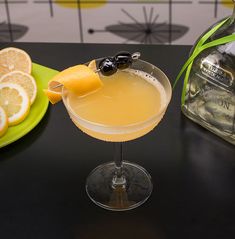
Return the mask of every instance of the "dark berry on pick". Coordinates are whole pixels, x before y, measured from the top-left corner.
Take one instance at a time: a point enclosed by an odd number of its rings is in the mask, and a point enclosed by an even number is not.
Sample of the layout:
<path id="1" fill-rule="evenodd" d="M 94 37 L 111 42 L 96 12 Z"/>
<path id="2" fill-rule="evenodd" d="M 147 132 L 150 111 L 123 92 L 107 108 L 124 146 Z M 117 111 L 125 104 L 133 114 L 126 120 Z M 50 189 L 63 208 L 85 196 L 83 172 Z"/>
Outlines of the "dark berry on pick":
<path id="1" fill-rule="evenodd" d="M 115 73 L 116 73 L 117 69 L 117 65 L 115 59 L 110 57 L 107 57 L 100 61 L 99 66 L 99 68 L 101 72 L 104 76 L 109 76 Z"/>
<path id="2" fill-rule="evenodd" d="M 131 65 L 133 61 L 131 53 L 127 52 L 118 52 L 120 53 L 116 54 L 114 58 L 115 58 L 117 64 L 117 68 L 120 69 L 125 69 L 129 67 L 131 66 L 129 65 Z"/>

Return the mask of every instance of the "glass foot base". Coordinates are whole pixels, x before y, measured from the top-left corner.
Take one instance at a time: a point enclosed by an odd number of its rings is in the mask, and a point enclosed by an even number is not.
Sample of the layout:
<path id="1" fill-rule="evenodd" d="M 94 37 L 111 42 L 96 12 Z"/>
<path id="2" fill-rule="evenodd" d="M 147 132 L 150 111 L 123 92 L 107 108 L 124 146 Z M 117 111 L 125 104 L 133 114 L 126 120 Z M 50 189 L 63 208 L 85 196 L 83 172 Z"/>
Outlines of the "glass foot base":
<path id="1" fill-rule="evenodd" d="M 123 172 L 125 179 L 125 184 L 121 185 L 113 185 L 113 179 L 115 176 L 115 166 L 114 162 L 104 164 L 99 166 L 93 170 L 90 174 L 87 179 L 86 186 L 86 191 L 91 200 L 96 204 L 101 207 L 109 210 L 116 211 L 123 211 L 132 209 L 137 207 L 144 203 L 148 199 L 151 194 L 152 190 L 152 186 L 151 177 L 145 169 L 138 165 L 123 161 Z"/>

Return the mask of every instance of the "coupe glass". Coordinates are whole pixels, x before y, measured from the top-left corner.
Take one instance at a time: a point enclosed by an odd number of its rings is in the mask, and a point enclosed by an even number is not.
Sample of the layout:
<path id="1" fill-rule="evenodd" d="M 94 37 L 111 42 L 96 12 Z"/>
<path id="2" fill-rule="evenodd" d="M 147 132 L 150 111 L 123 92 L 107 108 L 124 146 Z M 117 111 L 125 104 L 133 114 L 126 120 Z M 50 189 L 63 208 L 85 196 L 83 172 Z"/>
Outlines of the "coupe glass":
<path id="1" fill-rule="evenodd" d="M 114 157 L 113 161 L 101 165 L 95 168 L 89 175 L 86 182 L 86 191 L 90 199 L 99 206 L 106 209 L 116 211 L 122 211 L 132 209 L 137 207 L 144 203 L 150 196 L 153 188 L 150 175 L 144 168 L 134 163 L 123 161 L 123 153 L 122 146 L 123 142 L 138 138 L 146 134 L 154 128 L 160 121 L 164 115 L 171 98 L 172 91 L 170 82 L 165 74 L 158 67 L 139 59 L 134 61 L 130 68 L 136 70 L 144 72 L 155 78 L 161 85 L 165 92 L 165 101 L 164 105 L 159 112 L 146 120 L 138 123 L 128 125 L 120 126 L 103 125 L 99 123 L 88 121 L 75 113 L 68 103 L 68 95 L 69 93 L 64 87 L 62 92 L 64 104 L 72 120 L 77 127 L 87 134 L 100 140 L 109 141 L 114 143 Z"/>

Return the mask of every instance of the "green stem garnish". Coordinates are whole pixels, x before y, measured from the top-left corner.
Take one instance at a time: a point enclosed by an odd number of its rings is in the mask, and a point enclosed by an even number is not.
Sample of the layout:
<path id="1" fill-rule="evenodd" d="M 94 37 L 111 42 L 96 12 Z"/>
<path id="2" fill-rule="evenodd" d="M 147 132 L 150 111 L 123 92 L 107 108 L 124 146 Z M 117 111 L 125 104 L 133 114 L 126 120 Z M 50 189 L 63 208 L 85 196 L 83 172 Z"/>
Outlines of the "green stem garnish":
<path id="1" fill-rule="evenodd" d="M 205 43 L 209 38 L 211 36 L 225 23 L 231 18 L 229 17 L 219 23 L 205 34 L 204 34 L 198 42 L 193 52 L 183 66 L 181 70 L 177 76 L 175 81 L 173 85 L 173 89 L 174 89 L 178 81 L 184 72 L 186 71 L 185 77 L 184 79 L 184 83 L 181 101 L 182 99 L 182 104 L 184 104 L 185 100 L 186 87 L 188 82 L 188 80 L 193 62 L 196 57 L 203 51 L 206 49 L 216 46 L 228 43 L 234 41 L 235 41 L 235 34 L 233 34 L 214 40 L 207 43 Z"/>

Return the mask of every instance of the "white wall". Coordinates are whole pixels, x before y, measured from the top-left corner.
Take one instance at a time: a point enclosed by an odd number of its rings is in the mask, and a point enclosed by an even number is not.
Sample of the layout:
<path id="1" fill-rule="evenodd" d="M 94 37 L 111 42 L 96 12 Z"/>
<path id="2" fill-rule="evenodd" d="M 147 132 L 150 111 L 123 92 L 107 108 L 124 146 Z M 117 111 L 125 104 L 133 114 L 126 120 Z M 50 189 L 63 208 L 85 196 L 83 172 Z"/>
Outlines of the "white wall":
<path id="1" fill-rule="evenodd" d="M 7 41 L 11 40 L 29 42 L 62 42 L 117 43 L 141 43 L 156 44 L 160 43 L 169 44 L 192 44 L 199 35 L 212 24 L 222 18 L 232 13 L 232 0 L 229 6 L 220 1 L 217 5 L 217 1 L 197 0 L 192 1 L 184 0 L 164 1 L 142 0 L 106 0 L 96 0 L 82 1 L 72 0 L 75 2 L 71 4 L 71 0 L 14 0 L 9 0 L 7 5 L 2 0 L 0 3 L 0 41 Z M 97 3 L 89 5 L 92 1 Z M 80 8 L 76 7 L 80 4 Z"/>

